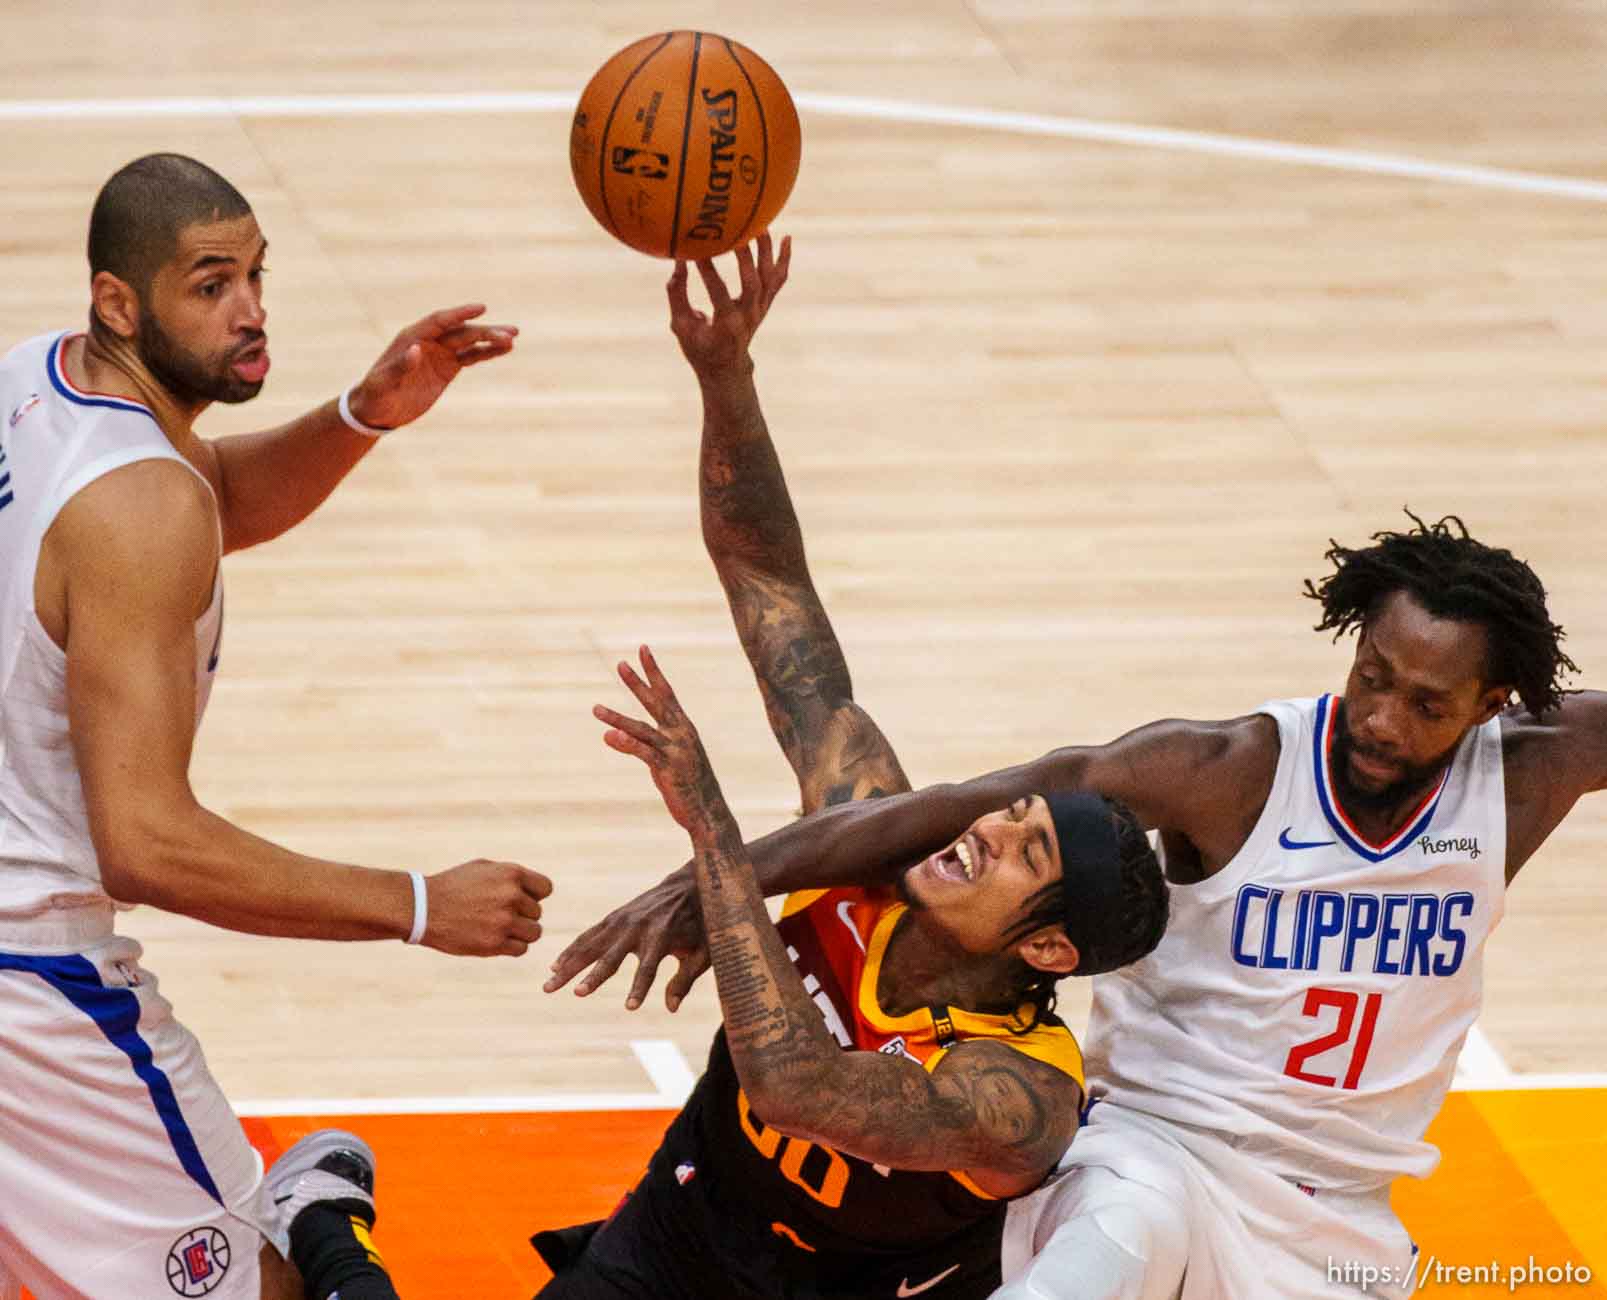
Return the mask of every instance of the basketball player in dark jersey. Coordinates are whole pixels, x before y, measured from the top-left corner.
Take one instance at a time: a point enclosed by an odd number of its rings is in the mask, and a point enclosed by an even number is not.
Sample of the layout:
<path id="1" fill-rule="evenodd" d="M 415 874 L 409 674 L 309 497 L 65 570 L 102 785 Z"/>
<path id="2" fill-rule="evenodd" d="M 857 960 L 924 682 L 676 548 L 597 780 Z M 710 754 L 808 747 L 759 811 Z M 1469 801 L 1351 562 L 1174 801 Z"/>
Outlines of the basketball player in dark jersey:
<path id="1" fill-rule="evenodd" d="M 557 1273 L 542 1300 L 602 1297 L 986 1297 L 1000 1284 L 999 1244 L 1007 1202 L 1043 1183 L 1072 1139 L 1082 1094 L 1080 1051 L 1051 1008 L 1060 976 L 1109 969 L 1140 957 L 1160 939 L 1167 908 L 1157 860 L 1128 812 L 1098 797 L 1026 797 L 978 819 L 956 841 L 907 870 L 897 888 L 818 890 L 792 895 L 774 926 L 700 743 L 649 653 L 643 650 L 645 680 L 623 664 L 620 673 L 654 724 L 599 707 L 612 746 L 647 762 L 672 813 L 692 835 L 704 925 L 724 1018 L 704 1075 L 638 1184 L 607 1223 L 537 1235 L 536 1245 Z M 785 279 L 789 249 L 760 240 L 758 258 L 739 252 L 743 291 L 734 301 L 711 266 L 699 266 L 714 305 L 711 318 L 692 311 L 682 265 L 670 283 L 672 325 L 704 392 L 701 494 L 704 533 L 777 736 L 798 778 L 806 813 L 834 802 L 910 789 L 898 760 L 875 724 L 854 701 L 842 655 L 807 571 L 800 532 L 754 391 L 748 342 Z"/>

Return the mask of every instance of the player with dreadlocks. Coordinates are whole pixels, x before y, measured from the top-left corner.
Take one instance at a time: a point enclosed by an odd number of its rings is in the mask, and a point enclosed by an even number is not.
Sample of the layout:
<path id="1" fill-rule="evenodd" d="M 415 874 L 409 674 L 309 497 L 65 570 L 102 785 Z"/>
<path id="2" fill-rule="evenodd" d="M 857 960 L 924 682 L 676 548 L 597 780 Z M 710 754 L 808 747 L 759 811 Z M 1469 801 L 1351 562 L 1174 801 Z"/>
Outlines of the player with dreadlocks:
<path id="1" fill-rule="evenodd" d="M 1413 1248 L 1388 1199 L 1393 1179 L 1431 1173 L 1439 1152 L 1421 1139 L 1447 1092 L 1460 1048 L 1481 1007 L 1483 946 L 1504 909 L 1506 887 L 1581 795 L 1607 787 L 1607 695 L 1563 689 L 1573 670 L 1538 576 L 1511 553 L 1476 540 L 1455 516 L 1430 524 L 1412 514 L 1407 529 L 1376 534 L 1366 547 L 1330 546 L 1331 573 L 1305 589 L 1323 608 L 1318 630 L 1356 634 L 1356 652 L 1343 693 L 1271 703 L 1232 721 L 1157 721 L 1102 747 L 1074 747 L 968 782 L 827 809 L 747 846 L 762 886 L 772 890 L 810 877 L 870 879 L 941 844 L 969 819 L 1026 791 L 1096 791 L 1129 807 L 1160 835 L 1171 897 L 1171 925 L 1148 958 L 1096 978 L 1086 1049 L 1090 1109 L 1054 1183 L 1011 1206 L 1002 1300 L 1248 1300 L 1410 1292 Z M 631 997 L 640 1000 L 666 952 L 683 956 L 672 990 L 679 998 L 703 962 L 685 869 L 578 940 L 557 962 L 560 981 L 596 962 L 581 987 L 595 987 L 631 951 L 640 962 Z"/>

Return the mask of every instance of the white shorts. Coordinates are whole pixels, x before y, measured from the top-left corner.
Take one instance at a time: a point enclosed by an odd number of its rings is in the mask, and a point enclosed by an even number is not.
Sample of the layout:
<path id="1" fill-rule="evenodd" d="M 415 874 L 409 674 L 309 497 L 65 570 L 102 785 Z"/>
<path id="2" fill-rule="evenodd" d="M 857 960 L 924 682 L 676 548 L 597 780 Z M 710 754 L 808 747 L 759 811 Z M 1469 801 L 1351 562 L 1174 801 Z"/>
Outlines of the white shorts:
<path id="1" fill-rule="evenodd" d="M 1039 1191 L 1010 1205 L 1004 1234 L 1002 1266 L 1006 1282 L 1016 1279 L 1015 1295 L 1093 1300 L 1103 1282 L 1078 1276 L 1077 1252 L 1051 1249 L 1057 1234 L 1073 1242 L 1093 1215 L 1123 1227 L 1140 1226 L 1123 1243 L 1132 1258 L 1125 1289 L 1113 1288 L 1111 1294 L 1153 1300 L 1330 1300 L 1340 1297 L 1404 1297 L 1412 1292 L 1413 1245 L 1391 1208 L 1387 1187 L 1364 1192 L 1306 1192 L 1213 1134 L 1164 1121 L 1108 1102 L 1097 1102 L 1061 1164 L 1062 1175 Z"/>
<path id="2" fill-rule="evenodd" d="M 259 1300 L 262 1163 L 209 1071 L 195 1038 L 175 1021 L 154 977 L 139 967 L 140 946 L 130 940 L 109 936 L 76 954 L 27 954 L 0 942 L 0 1300 L 10 1300 L 25 1285 L 38 1300 L 96 1300 L 208 1296 L 215 1300 Z"/>

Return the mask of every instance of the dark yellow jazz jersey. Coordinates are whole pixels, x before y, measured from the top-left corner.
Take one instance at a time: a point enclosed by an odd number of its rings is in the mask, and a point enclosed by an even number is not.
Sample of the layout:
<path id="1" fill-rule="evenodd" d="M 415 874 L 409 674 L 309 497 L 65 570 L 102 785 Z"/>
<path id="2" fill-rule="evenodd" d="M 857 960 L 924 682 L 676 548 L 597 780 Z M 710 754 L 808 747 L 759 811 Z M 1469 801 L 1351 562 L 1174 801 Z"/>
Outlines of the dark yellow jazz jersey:
<path id="1" fill-rule="evenodd" d="M 981 1300 L 1000 1285 L 999 1248 L 1006 1203 L 982 1192 L 961 1172 L 898 1171 L 775 1131 L 746 1102 L 722 1031 L 715 1038 L 704 1075 L 668 1131 L 642 1182 L 595 1237 L 576 1237 L 573 1255 L 550 1233 L 536 1242 L 560 1273 L 543 1298 L 656 1296 L 832 1298 L 928 1295 L 933 1300 Z M 1032 1008 L 1013 1016 L 981 1014 L 938 1005 L 897 1017 L 884 1012 L 875 997 L 883 956 L 906 907 L 891 892 L 839 889 L 791 895 L 777 927 L 828 1027 L 844 1049 L 901 1054 L 931 1072 L 958 1042 L 989 1037 L 1084 1080 L 1081 1053 L 1069 1029 L 1052 1017 L 1021 1033 Z"/>

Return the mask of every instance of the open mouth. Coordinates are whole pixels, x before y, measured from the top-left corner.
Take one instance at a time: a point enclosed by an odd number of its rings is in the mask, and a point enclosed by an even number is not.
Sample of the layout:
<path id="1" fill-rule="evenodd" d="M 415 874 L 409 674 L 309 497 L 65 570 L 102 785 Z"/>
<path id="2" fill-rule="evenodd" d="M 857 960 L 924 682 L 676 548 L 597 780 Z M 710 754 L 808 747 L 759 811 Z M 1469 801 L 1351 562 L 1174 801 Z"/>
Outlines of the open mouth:
<path id="1" fill-rule="evenodd" d="M 934 872 L 950 880 L 975 883 L 979 858 L 968 836 L 964 836 L 947 848 L 933 855 L 929 860 Z"/>
<path id="2" fill-rule="evenodd" d="M 231 363 L 231 368 L 236 375 L 247 382 L 260 382 L 269 371 L 271 364 L 265 341 L 253 344 L 235 356 Z"/>

